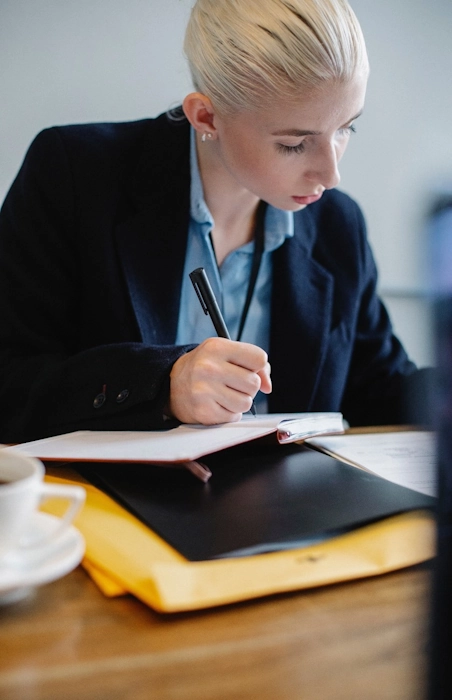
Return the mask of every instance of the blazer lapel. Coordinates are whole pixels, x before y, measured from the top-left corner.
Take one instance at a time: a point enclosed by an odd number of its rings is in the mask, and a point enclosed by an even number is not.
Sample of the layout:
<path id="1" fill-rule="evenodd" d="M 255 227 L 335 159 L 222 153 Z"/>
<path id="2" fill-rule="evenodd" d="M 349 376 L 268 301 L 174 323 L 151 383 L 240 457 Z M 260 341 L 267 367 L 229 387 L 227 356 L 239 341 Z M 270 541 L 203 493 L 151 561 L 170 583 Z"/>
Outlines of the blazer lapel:
<path id="1" fill-rule="evenodd" d="M 312 250 L 317 233 L 308 211 L 304 210 L 301 215 L 295 215 L 295 234 L 274 254 L 274 268 L 271 323 L 270 360 L 272 371 L 273 391 L 269 398 L 269 410 L 273 412 L 309 411 L 312 405 L 325 356 L 331 321 L 334 282 L 331 274 L 312 258 Z"/>
<path id="2" fill-rule="evenodd" d="M 187 123 L 172 125 L 164 115 L 150 122 L 150 135 L 131 187 L 131 197 L 134 213 L 116 228 L 116 238 L 119 255 L 143 343 L 163 345 L 175 343 L 179 311 L 180 292 L 186 248 L 190 206 L 189 128 Z"/>

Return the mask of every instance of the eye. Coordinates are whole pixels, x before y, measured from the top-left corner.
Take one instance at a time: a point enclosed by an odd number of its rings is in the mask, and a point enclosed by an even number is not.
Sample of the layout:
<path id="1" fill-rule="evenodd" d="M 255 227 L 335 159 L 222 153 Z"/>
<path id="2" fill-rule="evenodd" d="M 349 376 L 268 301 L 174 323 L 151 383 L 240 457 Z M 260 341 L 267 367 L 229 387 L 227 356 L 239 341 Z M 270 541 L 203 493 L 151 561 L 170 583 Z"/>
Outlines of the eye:
<path id="1" fill-rule="evenodd" d="M 354 124 L 350 124 L 349 126 L 339 129 L 339 134 L 344 135 L 348 135 L 352 133 L 356 133 L 356 127 Z"/>
<path id="2" fill-rule="evenodd" d="M 302 153 L 305 149 L 305 145 L 304 140 L 298 144 L 293 146 L 289 146 L 284 144 L 278 143 L 276 145 L 277 149 L 282 153 L 287 154 L 297 154 Z"/>

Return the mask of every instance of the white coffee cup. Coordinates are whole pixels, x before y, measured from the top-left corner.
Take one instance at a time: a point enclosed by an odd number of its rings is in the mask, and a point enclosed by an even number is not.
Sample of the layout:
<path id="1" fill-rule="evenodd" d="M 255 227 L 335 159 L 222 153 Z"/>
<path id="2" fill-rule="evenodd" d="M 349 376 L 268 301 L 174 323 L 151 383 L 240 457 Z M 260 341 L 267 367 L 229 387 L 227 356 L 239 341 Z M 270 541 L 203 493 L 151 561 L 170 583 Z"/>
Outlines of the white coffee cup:
<path id="1" fill-rule="evenodd" d="M 82 487 L 67 485 L 48 484 L 43 481 L 45 472 L 43 464 L 38 459 L 22 454 L 0 448 L 0 560 L 14 550 L 27 551 L 48 545 L 63 534 L 70 525 L 84 503 L 85 491 Z M 63 516 L 58 519 L 54 528 L 44 534 L 37 528 L 32 532 L 32 522 L 41 502 L 49 498 L 65 499 L 70 503 Z"/>

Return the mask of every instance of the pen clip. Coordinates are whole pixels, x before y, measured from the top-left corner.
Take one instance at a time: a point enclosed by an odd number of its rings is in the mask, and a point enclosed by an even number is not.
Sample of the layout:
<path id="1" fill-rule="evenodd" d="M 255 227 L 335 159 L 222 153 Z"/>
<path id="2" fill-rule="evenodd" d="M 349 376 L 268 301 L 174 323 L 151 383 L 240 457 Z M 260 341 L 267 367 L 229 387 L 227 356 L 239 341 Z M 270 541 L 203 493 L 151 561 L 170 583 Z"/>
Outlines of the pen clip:
<path id="1" fill-rule="evenodd" d="M 227 328 L 204 268 L 198 268 L 189 273 L 189 275 L 196 292 L 202 308 L 205 314 L 210 316 L 216 332 L 219 337 L 230 339 L 229 332 Z"/>

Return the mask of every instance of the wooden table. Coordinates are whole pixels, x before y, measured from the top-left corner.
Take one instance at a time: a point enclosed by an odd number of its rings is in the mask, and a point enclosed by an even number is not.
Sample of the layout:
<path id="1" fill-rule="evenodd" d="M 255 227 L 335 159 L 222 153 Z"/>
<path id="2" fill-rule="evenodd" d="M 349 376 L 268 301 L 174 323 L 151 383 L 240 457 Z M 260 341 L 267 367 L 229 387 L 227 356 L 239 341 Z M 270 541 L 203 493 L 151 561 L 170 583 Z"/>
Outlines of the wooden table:
<path id="1" fill-rule="evenodd" d="M 195 613 L 161 616 L 130 596 L 107 600 L 80 567 L 62 579 L 38 589 L 33 597 L 15 605 L 0 609 L 0 699 L 5 700 L 380 700 L 422 700 L 424 696 L 428 623 L 429 567 L 425 565 L 379 577 Z"/>

